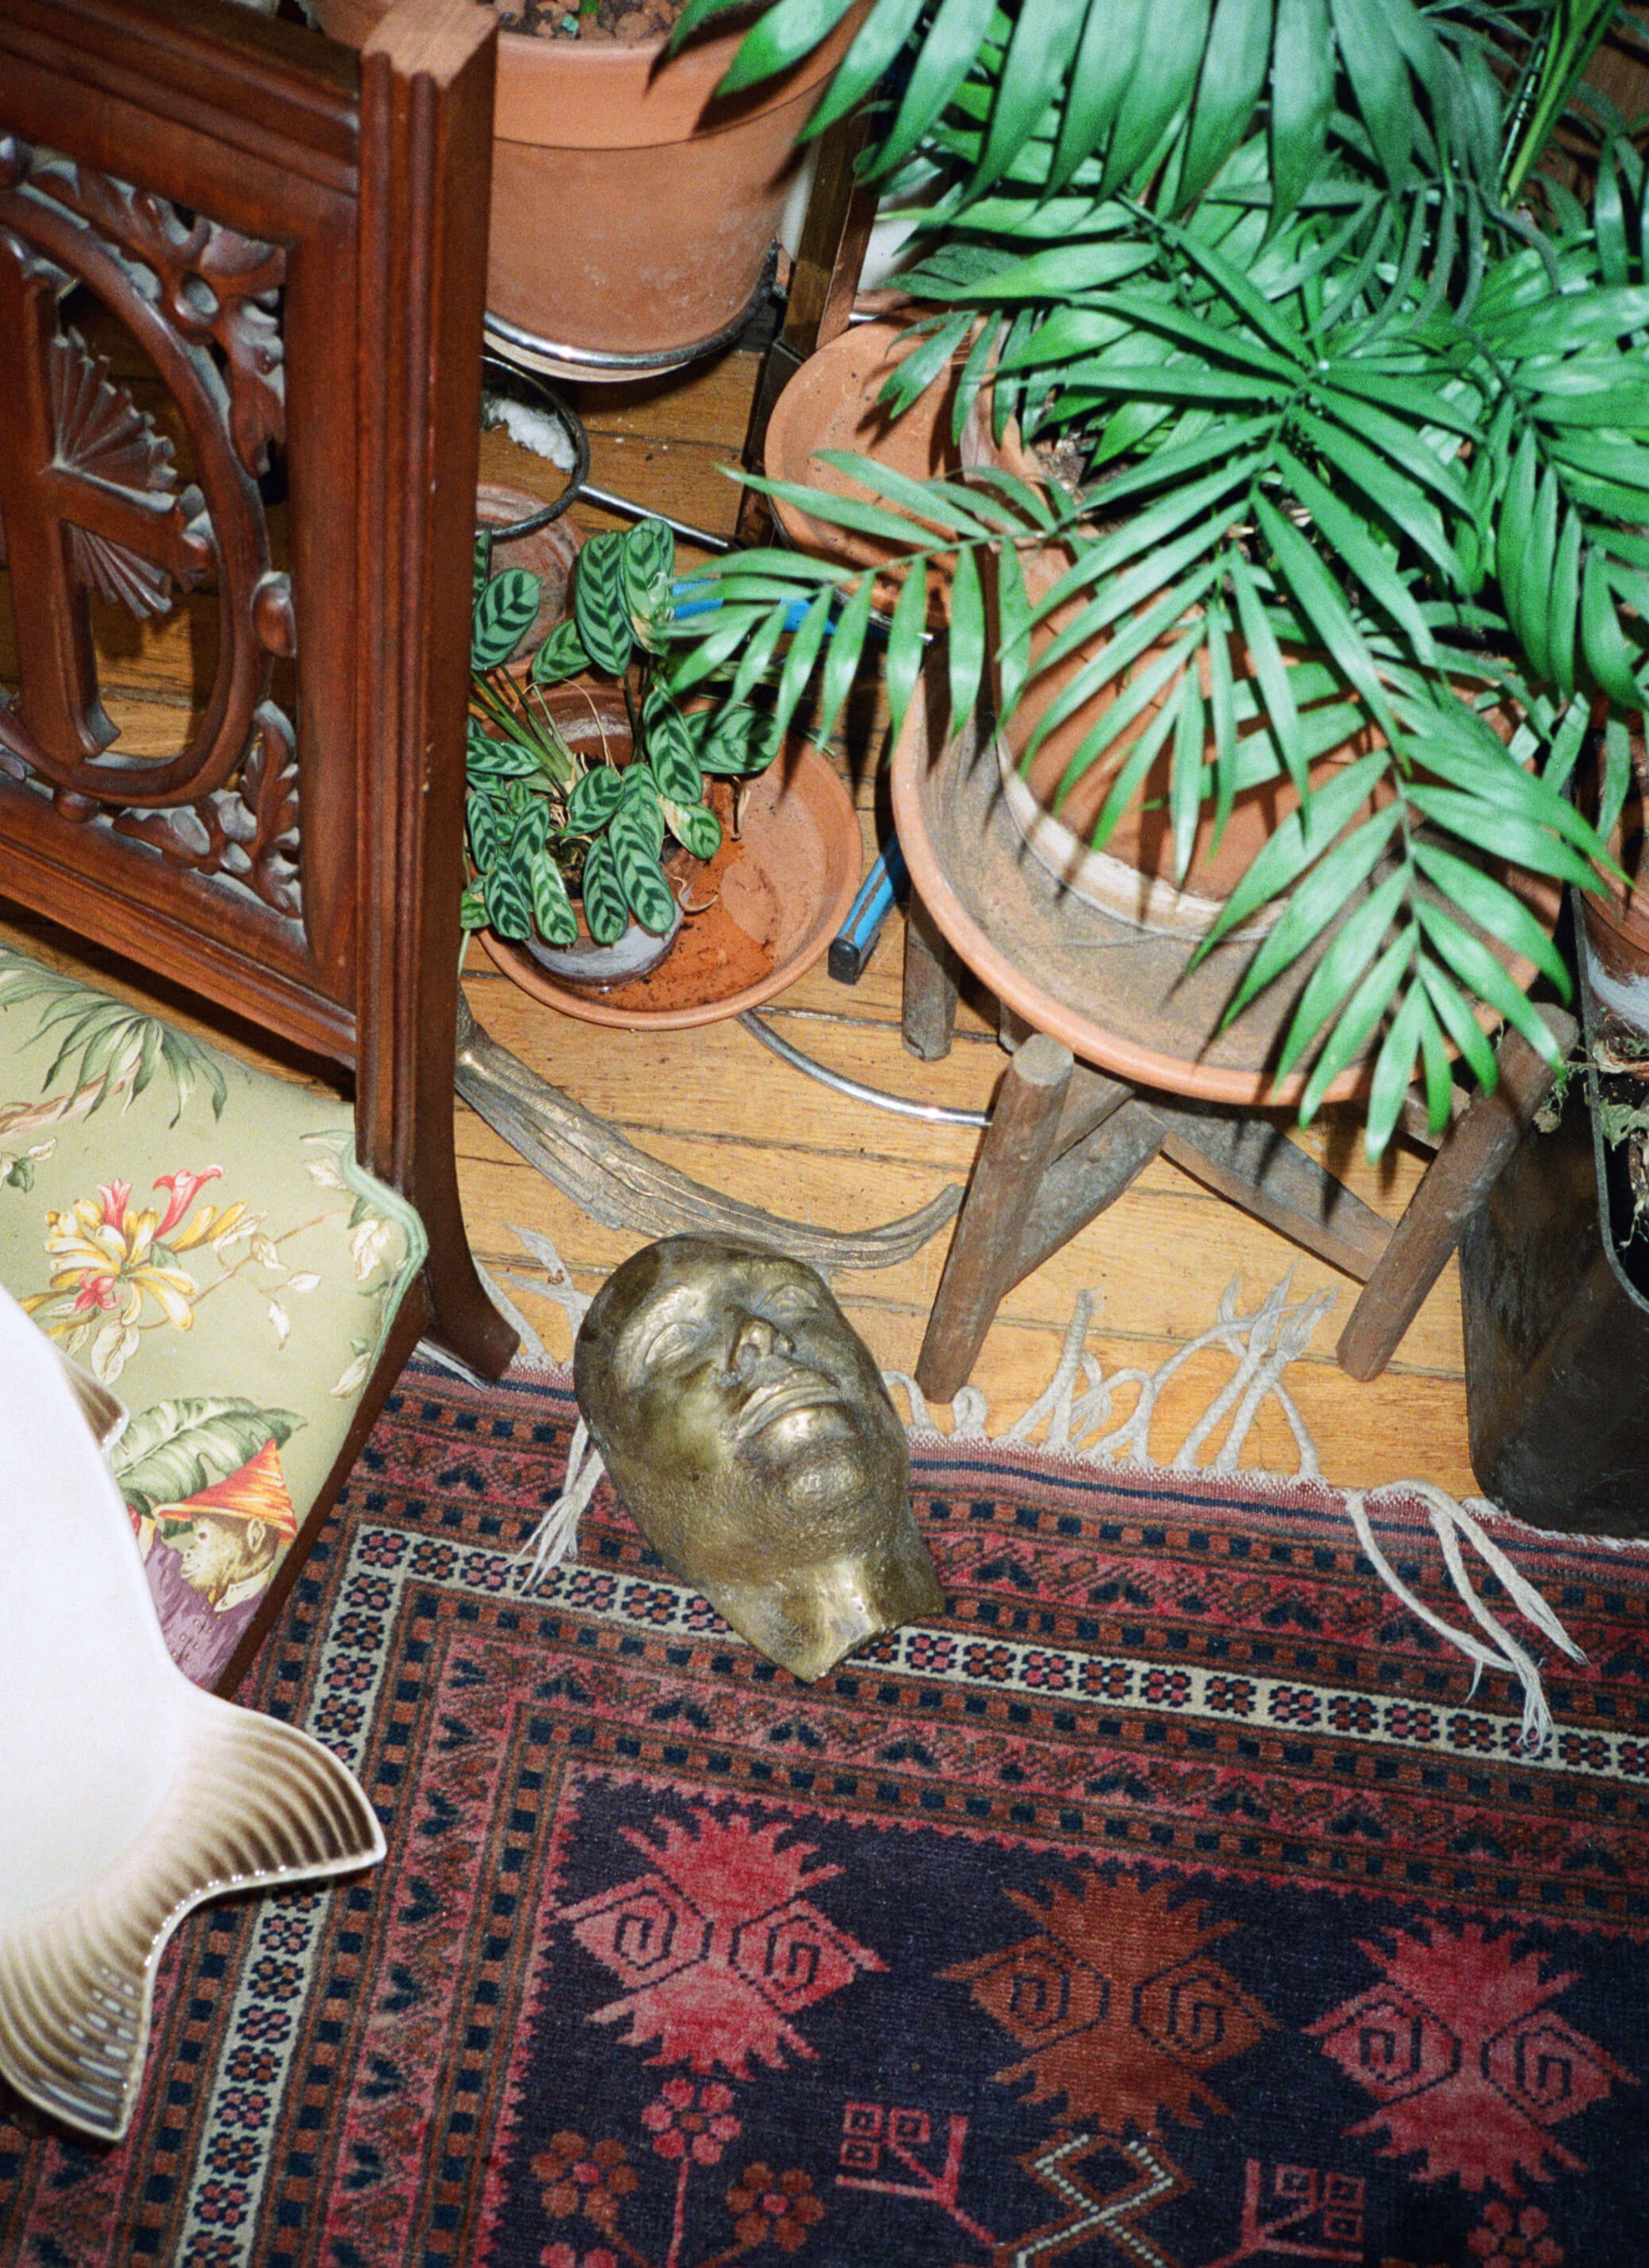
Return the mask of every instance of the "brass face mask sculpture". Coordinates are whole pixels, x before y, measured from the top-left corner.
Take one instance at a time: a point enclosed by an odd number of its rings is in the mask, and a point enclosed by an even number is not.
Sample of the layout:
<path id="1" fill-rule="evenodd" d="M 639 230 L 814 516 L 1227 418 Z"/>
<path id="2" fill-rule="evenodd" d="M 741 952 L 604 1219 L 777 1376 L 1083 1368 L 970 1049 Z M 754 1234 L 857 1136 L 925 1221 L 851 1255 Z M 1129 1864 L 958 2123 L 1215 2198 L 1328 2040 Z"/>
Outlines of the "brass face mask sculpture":
<path id="1" fill-rule="evenodd" d="M 810 1682 L 877 1632 L 944 1609 L 940 1583 L 909 1509 L 907 1437 L 872 1359 L 813 1270 L 755 1245 L 680 1234 L 647 1246 L 616 1270 L 592 1303 L 575 1344 L 574 1370 L 578 1403 L 618 1491 L 644 1535 L 673 1572 L 695 1586 L 756 1650 Z"/>

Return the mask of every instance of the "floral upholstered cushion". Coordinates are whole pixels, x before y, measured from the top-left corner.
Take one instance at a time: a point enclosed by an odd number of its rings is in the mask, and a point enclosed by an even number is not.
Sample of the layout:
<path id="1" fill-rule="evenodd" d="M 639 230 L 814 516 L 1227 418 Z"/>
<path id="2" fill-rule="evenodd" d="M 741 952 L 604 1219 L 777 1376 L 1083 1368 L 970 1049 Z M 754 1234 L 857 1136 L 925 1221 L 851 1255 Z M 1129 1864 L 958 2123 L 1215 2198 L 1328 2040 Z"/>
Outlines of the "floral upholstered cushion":
<path id="1" fill-rule="evenodd" d="M 401 1299 L 424 1258 L 424 1233 L 411 1208 L 356 1165 L 352 1115 L 347 1102 L 251 1069 L 167 1024 L 10 950 L 0 948 L 0 1279 L 61 1348 L 116 1395 L 130 1415 L 109 1454 L 136 1532 L 169 1646 L 185 1674 L 205 1685 L 219 1677 L 336 1459 Z"/>

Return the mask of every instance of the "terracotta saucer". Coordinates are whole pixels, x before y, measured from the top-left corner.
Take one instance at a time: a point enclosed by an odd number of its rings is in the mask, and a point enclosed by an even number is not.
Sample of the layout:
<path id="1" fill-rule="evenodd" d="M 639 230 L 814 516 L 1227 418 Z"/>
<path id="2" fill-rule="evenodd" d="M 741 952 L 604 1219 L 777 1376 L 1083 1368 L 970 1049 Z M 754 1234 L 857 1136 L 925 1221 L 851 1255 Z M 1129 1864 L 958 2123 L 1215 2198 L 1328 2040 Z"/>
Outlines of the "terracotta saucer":
<path id="1" fill-rule="evenodd" d="M 1152 932 L 1094 907 L 1065 888 L 1031 855 L 1005 803 L 995 748 L 968 737 L 952 740 L 931 762 L 920 703 L 913 703 L 891 766 L 894 821 L 914 886 L 939 931 L 967 967 L 1034 1028 L 1061 1041 L 1080 1059 L 1145 1087 L 1227 1105 L 1274 1108 L 1297 1104 L 1308 1074 L 1275 1078 L 1272 1067 L 1300 984 L 1333 938 L 1332 924 L 1291 976 L 1264 990 L 1225 1032 L 1218 1022 L 1255 949 L 1253 943 L 1223 942 L 1194 966 L 1195 940 Z M 1505 878 L 1549 929 L 1557 917 L 1562 893 L 1542 878 L 1513 873 Z M 1325 1099 L 1336 1101 L 1365 1094 L 1373 1074 L 1376 1042 L 1330 1085 Z M 1484 937 L 1520 989 L 1532 980 L 1532 967 Z"/>
<path id="2" fill-rule="evenodd" d="M 738 846 L 720 876 L 720 896 L 710 910 L 688 919 L 687 932 L 698 930 L 696 958 L 710 977 L 703 996 L 687 1005 L 659 1005 L 671 960 L 652 976 L 595 991 L 557 983 L 534 963 L 525 949 L 481 932 L 482 945 L 496 965 L 534 998 L 581 1021 L 634 1031 L 686 1028 L 721 1020 L 768 1000 L 789 986 L 825 953 L 850 907 L 861 877 L 863 850 L 858 813 L 847 787 L 828 761 L 813 749 L 792 744 L 746 792 Z M 772 967 L 756 981 L 748 980 L 749 956 L 756 946 L 771 950 Z M 725 957 L 715 944 L 718 933 L 725 939 Z"/>

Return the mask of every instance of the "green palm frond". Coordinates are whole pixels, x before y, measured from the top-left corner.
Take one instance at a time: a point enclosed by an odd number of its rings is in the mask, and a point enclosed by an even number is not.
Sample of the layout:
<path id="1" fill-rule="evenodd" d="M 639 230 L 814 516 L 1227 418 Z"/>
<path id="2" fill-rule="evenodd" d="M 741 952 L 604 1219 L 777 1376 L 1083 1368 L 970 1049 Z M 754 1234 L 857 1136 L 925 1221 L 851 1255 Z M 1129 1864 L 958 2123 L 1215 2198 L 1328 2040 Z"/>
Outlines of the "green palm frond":
<path id="1" fill-rule="evenodd" d="M 175 1104 L 172 1122 L 174 1125 L 199 1085 L 205 1086 L 216 1117 L 221 1115 L 228 1096 L 223 1069 L 212 1053 L 188 1033 L 87 987 L 73 977 L 18 954 L 0 952 L 0 1009 L 33 999 L 46 1003 L 30 1041 L 54 1035 L 57 1051 L 42 1080 L 42 1093 L 65 1080 L 75 1095 L 91 1094 L 85 1108 L 94 1111 L 113 1096 L 129 1097 L 144 1092 L 158 1073 L 169 1079 Z"/>

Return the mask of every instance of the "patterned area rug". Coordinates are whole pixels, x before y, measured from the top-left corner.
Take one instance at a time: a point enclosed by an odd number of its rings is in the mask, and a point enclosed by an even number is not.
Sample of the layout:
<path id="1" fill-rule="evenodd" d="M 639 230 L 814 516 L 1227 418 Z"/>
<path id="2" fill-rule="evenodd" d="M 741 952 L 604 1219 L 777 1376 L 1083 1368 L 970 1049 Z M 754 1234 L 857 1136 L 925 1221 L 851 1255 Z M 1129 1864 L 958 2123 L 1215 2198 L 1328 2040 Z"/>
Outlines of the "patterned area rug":
<path id="1" fill-rule="evenodd" d="M 943 1624 L 897 1633 L 810 1690 L 760 1661 L 653 1562 L 603 1485 L 583 1518 L 579 1559 L 524 1599 L 508 1558 L 559 1490 L 575 1413 L 563 1380 L 527 1377 L 486 1389 L 409 1371 L 241 1697 L 315 1730 L 353 1764 L 386 1822 L 387 1864 L 356 1884 L 195 1914 L 166 1957 L 143 2105 L 121 2148 L 82 2146 L 0 2095 L 0 2258 L 51 2268 L 120 2262 L 491 2268 L 1040 2268 L 1055 2261 L 1184 2268 L 1306 2260 L 1382 2268 L 1624 2268 L 1644 2254 L 1649 1912 L 1649 1557 L 1516 1533 L 1512 1552 L 1586 1652 L 1584 1669 L 1545 1660 L 1556 1745 L 1527 1754 L 1514 1682 L 1483 1676 L 1381 1587 L 1332 1489 L 917 1434 L 914 1498 L 951 1602 Z M 1384 1495 L 1366 1513 L 1378 1548 L 1440 1618 L 1461 1619 L 1422 1503 Z"/>

